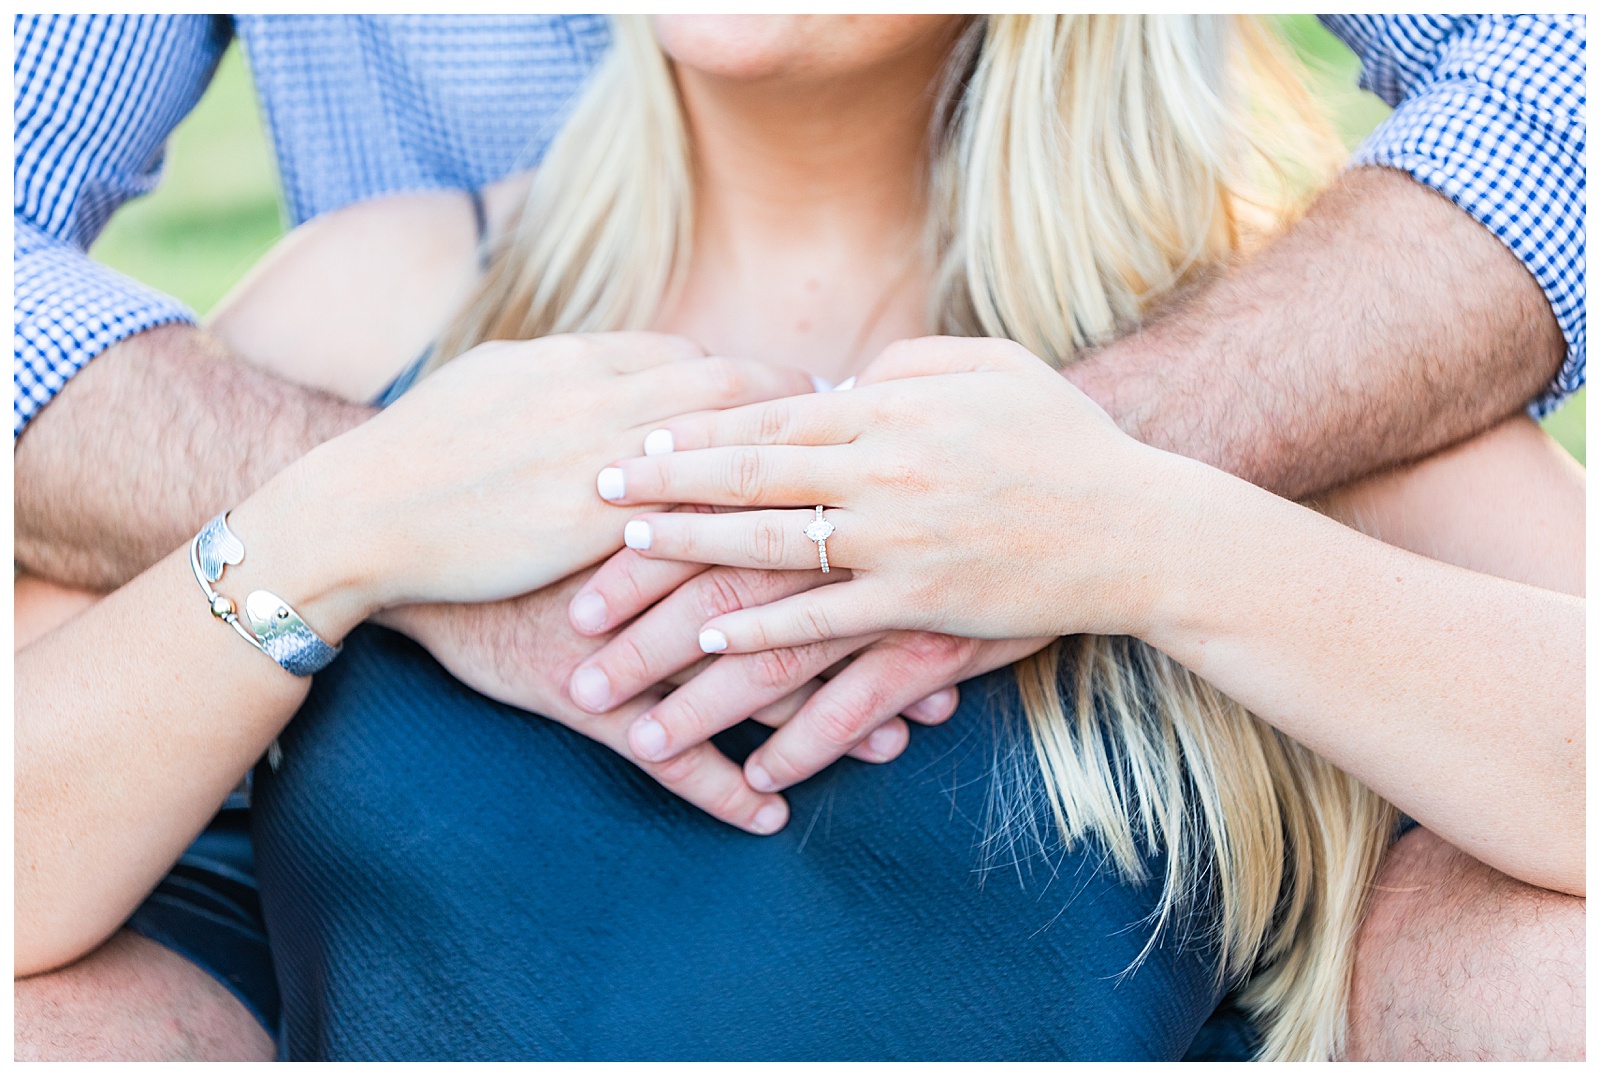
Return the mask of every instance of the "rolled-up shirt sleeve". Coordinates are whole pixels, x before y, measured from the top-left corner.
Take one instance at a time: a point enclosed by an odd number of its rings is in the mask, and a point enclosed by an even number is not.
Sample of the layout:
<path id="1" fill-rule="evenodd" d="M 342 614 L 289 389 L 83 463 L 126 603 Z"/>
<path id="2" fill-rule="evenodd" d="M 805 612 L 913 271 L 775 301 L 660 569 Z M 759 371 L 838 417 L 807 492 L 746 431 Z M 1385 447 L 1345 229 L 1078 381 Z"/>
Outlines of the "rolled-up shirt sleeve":
<path id="1" fill-rule="evenodd" d="M 179 302 L 89 259 L 86 252 L 114 210 L 127 199 L 151 191 L 159 178 L 165 139 L 201 96 L 229 39 L 229 23 L 214 16 L 18 16 L 15 21 L 14 224 L 14 439 L 82 366 L 114 343 L 160 324 L 194 320 L 191 312 Z"/>
<path id="2" fill-rule="evenodd" d="M 1354 152 L 1351 164 L 1394 167 L 1446 196 L 1506 244 L 1544 291 L 1568 346 L 1560 371 L 1529 410 L 1542 417 L 1585 382 L 1586 337 L 1585 19 L 1579 15 L 1484 16 L 1323 16 L 1323 21 L 1357 53 L 1363 64 L 1362 84 L 1396 109 Z"/>

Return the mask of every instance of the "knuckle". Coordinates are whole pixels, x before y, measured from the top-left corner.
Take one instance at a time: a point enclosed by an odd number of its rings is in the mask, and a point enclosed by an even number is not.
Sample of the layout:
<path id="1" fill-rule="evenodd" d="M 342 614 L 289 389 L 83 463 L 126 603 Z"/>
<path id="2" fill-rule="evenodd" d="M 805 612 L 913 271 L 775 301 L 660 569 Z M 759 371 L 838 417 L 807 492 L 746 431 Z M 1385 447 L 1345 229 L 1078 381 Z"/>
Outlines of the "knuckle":
<path id="1" fill-rule="evenodd" d="M 737 786 L 720 785 L 704 798 L 701 805 L 706 812 L 724 821 L 735 822 L 742 820 L 744 807 L 744 792 Z"/>
<path id="2" fill-rule="evenodd" d="M 718 729 L 702 704 L 694 695 L 693 691 L 679 690 L 657 713 L 657 718 L 667 732 L 672 743 L 693 745 L 701 742 Z"/>
<path id="3" fill-rule="evenodd" d="M 791 426 L 791 409 L 788 403 L 781 401 L 768 403 L 760 411 L 758 417 L 757 441 L 764 443 L 779 443 L 785 441 Z"/>
<path id="4" fill-rule="evenodd" d="M 673 478 L 670 461 L 665 457 L 642 459 L 631 464 L 629 471 L 628 495 L 630 499 L 638 500 L 655 496 L 671 488 Z"/>
<path id="5" fill-rule="evenodd" d="M 841 703 L 833 703 L 817 711 L 810 725 L 817 738 L 831 747 L 842 749 L 852 746 L 865 735 L 869 717 L 865 710 L 847 707 Z"/>
<path id="6" fill-rule="evenodd" d="M 945 672 L 959 668 L 972 658 L 977 643 L 949 635 L 923 632 L 907 633 L 898 643 L 911 665 L 919 669 Z"/>
<path id="7" fill-rule="evenodd" d="M 802 605 L 797 614 L 799 626 L 810 640 L 826 640 L 837 636 L 832 632 L 831 622 L 825 610 L 814 601 Z"/>
<path id="8" fill-rule="evenodd" d="M 749 662 L 753 669 L 752 676 L 759 685 L 774 689 L 788 689 L 804 681 L 808 674 L 805 669 L 804 658 L 800 652 L 791 648 L 782 648 L 749 655 Z"/>
<path id="9" fill-rule="evenodd" d="M 746 504 L 760 502 L 762 493 L 762 467 L 761 456 L 757 448 L 738 448 L 729 456 L 729 468 L 728 486 L 731 494 L 739 501 Z"/>
<path id="10" fill-rule="evenodd" d="M 719 569 L 703 574 L 698 591 L 700 610 L 704 617 L 709 618 L 744 608 L 747 602 L 741 587 L 743 582 L 737 573 Z"/>
<path id="11" fill-rule="evenodd" d="M 791 784 L 808 774 L 802 761 L 797 758 L 793 749 L 786 745 L 782 738 L 775 736 L 762 747 L 759 760 L 761 765 L 780 788 Z"/>
<path id="12" fill-rule="evenodd" d="M 786 542 L 786 532 L 779 521 L 763 516 L 756 521 L 750 537 L 750 549 L 748 553 L 753 561 L 765 567 L 778 567 L 784 565 Z"/>
<path id="13" fill-rule="evenodd" d="M 603 669 L 607 669 L 618 688 L 635 685 L 648 681 L 651 673 L 649 659 L 632 635 L 624 635 L 612 640 L 605 651 Z"/>

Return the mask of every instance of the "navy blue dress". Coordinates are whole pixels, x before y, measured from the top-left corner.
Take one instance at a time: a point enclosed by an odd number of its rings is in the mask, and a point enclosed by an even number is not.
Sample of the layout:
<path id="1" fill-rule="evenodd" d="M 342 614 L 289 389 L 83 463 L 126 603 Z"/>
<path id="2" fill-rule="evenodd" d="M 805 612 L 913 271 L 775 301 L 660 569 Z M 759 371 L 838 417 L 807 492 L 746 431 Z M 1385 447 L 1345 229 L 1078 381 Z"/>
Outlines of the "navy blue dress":
<path id="1" fill-rule="evenodd" d="M 1237 1055 L 1245 1048 L 1222 1022 L 1196 1037 L 1222 996 L 1212 953 L 1181 925 L 1130 973 L 1147 937 L 1157 886 L 1123 883 L 1094 844 L 1062 851 L 1040 797 L 1003 778 L 1038 776 L 1008 672 L 965 683 L 960 711 L 942 728 L 915 731 L 909 749 L 893 764 L 870 766 L 846 759 L 791 791 L 792 823 L 776 837 L 754 837 L 714 820 L 668 793 L 614 753 L 552 721 L 490 701 L 455 681 L 420 647 L 384 629 L 359 628 L 283 735 L 281 767 L 256 770 L 253 819 L 258 874 L 282 995 L 285 1054 L 294 1058 L 907 1059 L 1162 1059 Z M 749 723 L 718 738 L 739 759 L 765 735 Z"/>

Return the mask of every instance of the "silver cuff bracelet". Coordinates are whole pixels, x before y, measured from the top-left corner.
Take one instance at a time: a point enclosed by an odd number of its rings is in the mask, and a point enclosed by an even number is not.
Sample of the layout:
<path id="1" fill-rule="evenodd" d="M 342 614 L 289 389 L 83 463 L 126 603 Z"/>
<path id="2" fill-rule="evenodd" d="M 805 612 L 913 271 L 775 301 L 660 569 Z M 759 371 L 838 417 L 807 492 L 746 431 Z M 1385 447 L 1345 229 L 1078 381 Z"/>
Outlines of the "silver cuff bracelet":
<path id="1" fill-rule="evenodd" d="M 217 593 L 211 585 L 220 580 L 227 566 L 241 564 L 245 554 L 244 543 L 228 528 L 226 511 L 210 521 L 197 535 L 190 545 L 191 568 L 207 599 L 212 615 L 231 626 L 246 641 L 295 676 L 309 676 L 323 669 L 340 653 L 340 647 L 331 645 L 310 629 L 287 602 L 267 590 L 254 590 L 245 598 L 244 613 L 248 626 L 240 619 L 233 601 Z"/>

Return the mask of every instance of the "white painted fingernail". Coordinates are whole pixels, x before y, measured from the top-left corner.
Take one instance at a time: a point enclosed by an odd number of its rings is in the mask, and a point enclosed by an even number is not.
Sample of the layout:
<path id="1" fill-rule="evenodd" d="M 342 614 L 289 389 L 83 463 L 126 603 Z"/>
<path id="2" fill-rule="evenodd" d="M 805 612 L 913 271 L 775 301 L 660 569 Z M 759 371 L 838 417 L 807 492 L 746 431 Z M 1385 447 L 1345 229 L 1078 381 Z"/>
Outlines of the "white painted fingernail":
<path id="1" fill-rule="evenodd" d="M 828 392 L 834 389 L 833 384 L 826 379 L 818 375 L 812 374 L 810 378 L 815 391 L 819 393 Z"/>
<path id="2" fill-rule="evenodd" d="M 709 628 L 701 631 L 699 635 L 699 645 L 704 653 L 718 653 L 727 649 L 728 643 L 726 636 L 719 630 Z"/>
<path id="3" fill-rule="evenodd" d="M 752 821 L 752 830 L 764 835 L 776 832 L 786 823 L 788 816 L 785 806 L 780 802 L 773 802 L 765 806 L 757 812 Z"/>
<path id="4" fill-rule="evenodd" d="M 615 501 L 622 499 L 625 493 L 625 477 L 623 471 L 615 466 L 602 469 L 597 478 L 597 491 L 604 500 Z"/>
<path id="5" fill-rule="evenodd" d="M 833 388 L 836 391 L 846 391 L 854 388 L 856 384 L 856 376 L 852 375 Z"/>
<path id="6" fill-rule="evenodd" d="M 651 527 L 647 522 L 636 520 L 627 523 L 625 527 L 624 536 L 625 545 L 629 548 L 637 550 L 648 550 L 651 546 L 653 537 Z"/>
<path id="7" fill-rule="evenodd" d="M 658 456 L 672 453 L 675 447 L 674 438 L 671 431 L 666 429 L 657 429 L 648 433 L 644 441 L 644 455 L 649 456 Z"/>

